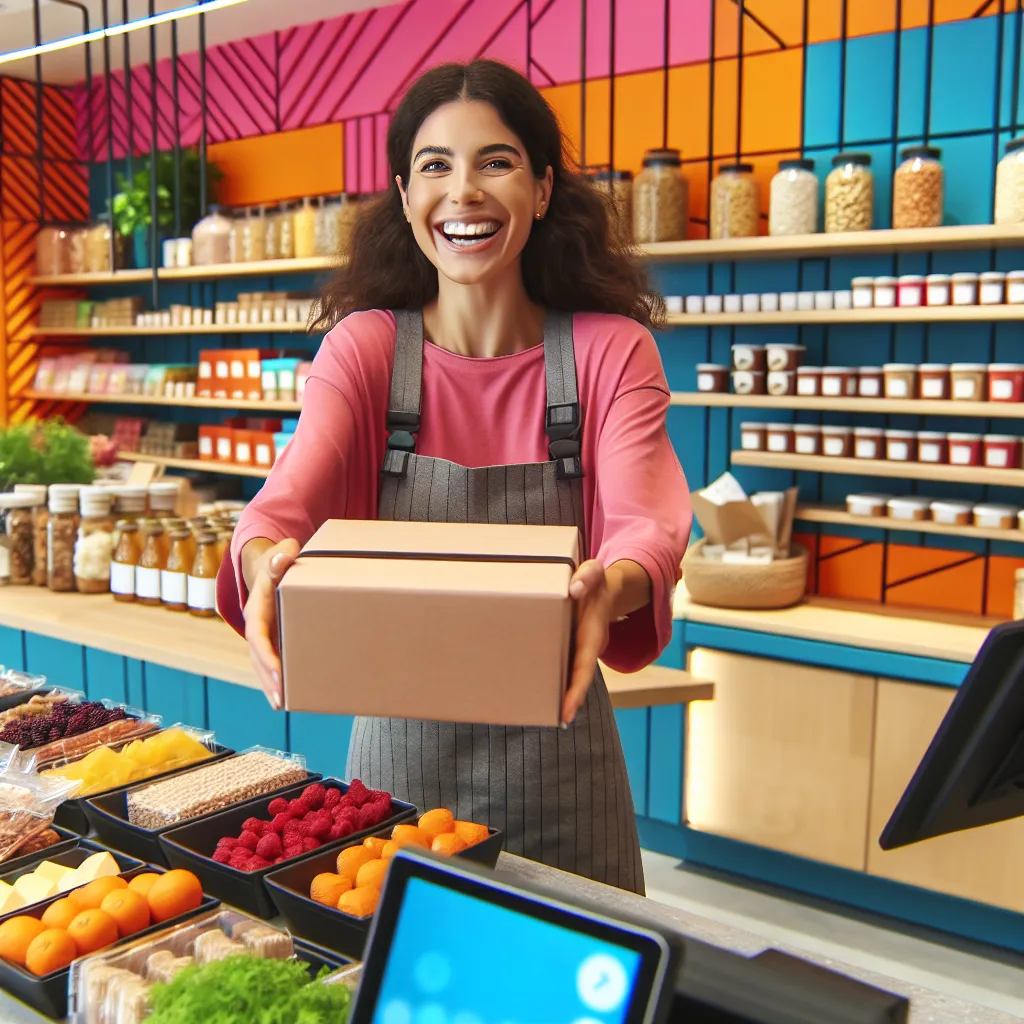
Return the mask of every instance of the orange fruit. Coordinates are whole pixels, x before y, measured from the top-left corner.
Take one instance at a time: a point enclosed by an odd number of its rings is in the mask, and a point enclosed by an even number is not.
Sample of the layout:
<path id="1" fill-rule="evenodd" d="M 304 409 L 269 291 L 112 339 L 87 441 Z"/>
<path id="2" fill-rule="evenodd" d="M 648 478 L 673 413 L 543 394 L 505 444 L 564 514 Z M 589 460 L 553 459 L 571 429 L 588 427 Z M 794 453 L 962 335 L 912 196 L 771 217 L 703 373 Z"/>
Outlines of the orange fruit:
<path id="1" fill-rule="evenodd" d="M 148 898 L 149 891 L 160 876 L 157 873 L 147 872 L 134 876 L 128 883 L 128 889 L 144 897 Z"/>
<path id="2" fill-rule="evenodd" d="M 379 888 L 383 886 L 389 863 L 381 859 L 376 859 L 365 864 L 359 868 L 355 881 L 355 887 L 360 888 L 368 886 Z"/>
<path id="3" fill-rule="evenodd" d="M 102 902 L 100 910 L 106 913 L 115 921 L 120 936 L 124 937 L 142 930 L 150 925 L 151 919 L 149 904 L 146 897 L 129 889 L 109 893 Z"/>
<path id="4" fill-rule="evenodd" d="M 336 863 L 337 874 L 354 883 L 357 872 L 362 865 L 372 860 L 376 859 L 376 855 L 369 849 L 361 845 L 343 849 L 338 854 Z"/>
<path id="5" fill-rule="evenodd" d="M 399 824 L 394 827 L 391 837 L 392 841 L 397 842 L 400 846 L 413 845 L 419 846 L 428 850 L 433 837 L 416 826 L 407 824 Z"/>
<path id="6" fill-rule="evenodd" d="M 0 958 L 25 966 L 26 961 L 26 952 L 33 940 L 46 930 L 46 926 L 37 918 L 21 915 L 9 919 L 0 924 Z"/>
<path id="7" fill-rule="evenodd" d="M 99 950 L 116 942 L 119 937 L 118 927 L 114 919 L 107 913 L 97 908 L 83 911 L 72 920 L 67 929 L 67 933 L 74 942 L 80 956 Z"/>
<path id="8" fill-rule="evenodd" d="M 454 833 L 445 833 L 435 837 L 431 846 L 432 852 L 442 855 L 448 856 L 453 855 L 467 848 L 466 843 Z"/>
<path id="9" fill-rule="evenodd" d="M 126 889 L 128 884 L 124 879 L 118 876 L 108 876 L 96 879 L 75 890 L 74 900 L 80 904 L 81 910 L 98 909 L 104 898 L 108 893 L 119 889 Z"/>
<path id="10" fill-rule="evenodd" d="M 401 848 L 401 844 L 393 840 L 391 840 L 386 843 L 381 852 L 380 859 L 386 861 L 391 859 Z"/>
<path id="11" fill-rule="evenodd" d="M 159 876 L 150 889 L 147 897 L 154 922 L 162 922 L 197 908 L 202 902 L 202 886 L 198 879 L 192 872 L 182 869 L 173 869 Z"/>
<path id="12" fill-rule="evenodd" d="M 375 857 L 379 857 L 384 847 L 389 840 L 379 837 L 368 837 L 363 840 L 363 846 L 371 851 Z"/>
<path id="13" fill-rule="evenodd" d="M 418 820 L 418 827 L 432 838 L 438 835 L 453 832 L 454 828 L 454 817 L 451 811 L 445 808 L 438 808 L 424 813 Z"/>
<path id="14" fill-rule="evenodd" d="M 379 889 L 369 886 L 355 888 L 343 894 L 339 900 L 337 907 L 340 911 L 355 917 L 366 917 L 372 915 L 376 909 L 380 894 Z"/>
<path id="15" fill-rule="evenodd" d="M 324 872 L 315 876 L 310 885 L 310 898 L 316 902 L 333 907 L 337 907 L 340 897 L 353 887 L 352 878 L 329 872 Z"/>
<path id="16" fill-rule="evenodd" d="M 489 834 L 489 830 L 487 826 L 471 822 L 461 821 L 455 821 L 454 832 L 467 846 L 471 846 L 488 838 Z"/>
<path id="17" fill-rule="evenodd" d="M 74 917 L 85 909 L 78 901 L 66 897 L 56 901 L 48 906 L 41 916 L 41 922 L 47 929 L 59 928 L 66 929 Z"/>
<path id="18" fill-rule="evenodd" d="M 77 945 L 66 930 L 56 928 L 43 930 L 33 940 L 26 951 L 25 964 L 30 971 L 39 977 L 67 967 L 78 955 Z"/>

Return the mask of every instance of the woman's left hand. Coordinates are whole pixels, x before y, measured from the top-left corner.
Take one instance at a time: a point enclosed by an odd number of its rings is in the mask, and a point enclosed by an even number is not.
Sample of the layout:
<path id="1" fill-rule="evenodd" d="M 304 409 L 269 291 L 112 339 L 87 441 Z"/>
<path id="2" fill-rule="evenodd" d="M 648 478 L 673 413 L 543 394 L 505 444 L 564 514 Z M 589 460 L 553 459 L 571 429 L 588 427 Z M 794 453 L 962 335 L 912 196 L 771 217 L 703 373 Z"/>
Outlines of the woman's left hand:
<path id="1" fill-rule="evenodd" d="M 562 704 L 562 721 L 564 725 L 571 724 L 584 702 L 595 675 L 598 659 L 609 641 L 609 628 L 613 614 L 613 599 L 605 568 L 599 561 L 591 559 L 582 563 L 576 571 L 570 583 L 569 593 L 576 603 L 575 640 L 575 653 L 569 685 Z"/>

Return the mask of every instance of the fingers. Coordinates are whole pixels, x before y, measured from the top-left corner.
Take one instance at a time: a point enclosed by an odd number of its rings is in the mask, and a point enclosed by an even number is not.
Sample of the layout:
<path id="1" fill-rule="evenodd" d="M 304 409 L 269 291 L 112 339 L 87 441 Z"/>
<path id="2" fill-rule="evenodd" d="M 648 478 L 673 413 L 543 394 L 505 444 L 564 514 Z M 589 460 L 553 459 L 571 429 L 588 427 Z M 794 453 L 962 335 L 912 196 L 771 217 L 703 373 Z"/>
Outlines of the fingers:
<path id="1" fill-rule="evenodd" d="M 287 539 L 279 543 L 268 553 L 267 570 L 271 583 L 275 585 L 279 583 L 285 573 L 298 557 L 300 550 L 298 542 L 292 539 Z"/>
<path id="2" fill-rule="evenodd" d="M 594 607 L 584 611 L 577 626 L 574 662 L 569 686 L 563 700 L 562 721 L 567 725 L 572 722 L 585 700 L 596 671 L 598 659 L 606 644 L 608 635 L 607 614 L 601 607 Z"/>
<path id="3" fill-rule="evenodd" d="M 582 563 L 575 572 L 570 583 L 569 592 L 570 596 L 578 600 L 586 596 L 604 584 L 605 578 L 605 568 L 599 561 L 592 559 Z"/>

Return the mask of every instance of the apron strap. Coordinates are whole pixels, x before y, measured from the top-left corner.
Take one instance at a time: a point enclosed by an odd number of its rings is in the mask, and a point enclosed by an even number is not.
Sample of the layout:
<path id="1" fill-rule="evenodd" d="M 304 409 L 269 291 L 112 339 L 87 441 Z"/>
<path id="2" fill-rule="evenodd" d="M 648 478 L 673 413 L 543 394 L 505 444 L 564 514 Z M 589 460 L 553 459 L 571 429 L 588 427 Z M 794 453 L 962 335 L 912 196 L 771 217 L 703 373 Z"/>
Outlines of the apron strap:
<path id="1" fill-rule="evenodd" d="M 415 436 L 420 428 L 420 418 L 423 348 L 423 334 L 422 313 L 418 310 L 399 310 L 393 312 L 396 322 L 396 343 L 386 424 L 388 432 L 387 449 L 383 469 L 386 475 L 404 476 L 409 455 L 415 452 Z"/>
<path id="2" fill-rule="evenodd" d="M 544 345 L 547 401 L 545 429 L 549 442 L 549 455 L 556 464 L 557 474 L 560 479 L 577 479 L 583 476 L 580 441 L 581 413 L 578 392 L 572 328 L 572 313 L 547 312 L 544 329 Z"/>

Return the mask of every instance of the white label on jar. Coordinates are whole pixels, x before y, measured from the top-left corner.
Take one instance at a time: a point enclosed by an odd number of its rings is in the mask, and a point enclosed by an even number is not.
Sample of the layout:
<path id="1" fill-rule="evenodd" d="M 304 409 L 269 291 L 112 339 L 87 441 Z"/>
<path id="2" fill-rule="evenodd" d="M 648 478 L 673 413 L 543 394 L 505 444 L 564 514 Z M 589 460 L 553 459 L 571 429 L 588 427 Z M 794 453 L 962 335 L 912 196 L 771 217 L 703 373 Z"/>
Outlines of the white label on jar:
<path id="1" fill-rule="evenodd" d="M 229 367 L 227 360 L 218 360 L 216 364 L 216 376 L 221 379 L 227 379 Z"/>
<path id="2" fill-rule="evenodd" d="M 945 383 L 944 379 L 923 379 L 921 387 L 923 398 L 942 399 L 945 389 L 944 385 Z"/>
<path id="3" fill-rule="evenodd" d="M 859 393 L 861 397 L 878 397 L 879 393 L 879 381 L 877 378 L 863 377 L 859 381 Z"/>
<path id="4" fill-rule="evenodd" d="M 819 380 L 812 376 L 806 375 L 797 377 L 797 395 L 812 396 L 818 394 L 818 388 Z"/>
<path id="5" fill-rule="evenodd" d="M 776 433 L 768 434 L 768 439 L 767 446 L 769 451 L 780 452 L 786 452 L 788 448 L 788 438 L 786 434 Z"/>
<path id="6" fill-rule="evenodd" d="M 1003 300 L 1003 287 L 1001 283 L 986 283 L 981 285 L 980 292 L 982 304 L 1000 304 Z"/>
<path id="7" fill-rule="evenodd" d="M 138 566 L 135 569 L 135 592 L 137 597 L 147 599 L 159 599 L 161 595 L 161 571 L 157 569 Z"/>
<path id="8" fill-rule="evenodd" d="M 921 442 L 919 448 L 919 462 L 937 463 L 940 461 L 941 447 L 939 444 L 932 442 Z"/>
<path id="9" fill-rule="evenodd" d="M 262 372 L 261 378 L 263 391 L 271 391 L 275 390 L 277 386 L 276 373 L 272 370 L 267 370 Z M 698 390 L 700 390 L 700 376 L 698 376 Z"/>
<path id="10" fill-rule="evenodd" d="M 767 367 L 769 371 L 783 371 L 787 369 L 788 361 L 788 352 L 785 350 L 768 348 L 767 353 Z"/>
<path id="11" fill-rule="evenodd" d="M 953 287 L 953 303 L 956 305 L 971 305 L 975 304 L 976 298 L 976 286 L 972 284 L 955 284 Z"/>
<path id="12" fill-rule="evenodd" d="M 990 447 L 986 449 L 985 458 L 985 465 L 992 468 L 1005 468 L 1008 464 L 1008 454 L 1005 448 Z"/>
<path id="13" fill-rule="evenodd" d="M 751 373 L 744 371 L 740 371 L 733 374 L 733 382 L 734 388 L 737 394 L 748 394 L 752 393 L 754 384 L 754 379 Z"/>
<path id="14" fill-rule="evenodd" d="M 898 441 L 889 441 L 887 451 L 888 459 L 894 461 L 907 461 L 909 456 L 909 447 L 906 442 Z"/>
<path id="15" fill-rule="evenodd" d="M 886 380 L 886 397 L 891 398 L 906 398 L 908 394 L 907 380 L 900 378 L 890 378 Z"/>
<path id="16" fill-rule="evenodd" d="M 697 387 L 699 392 L 713 392 L 715 389 L 715 379 L 713 374 L 709 373 L 699 373 L 697 379 Z M 267 388 L 266 380 L 264 380 L 264 387 Z M 275 386 L 272 383 L 271 387 Z"/>
<path id="17" fill-rule="evenodd" d="M 760 450 L 760 434 L 752 432 L 743 432 L 741 435 L 741 448 L 745 450 L 751 450 L 755 451 Z"/>
<path id="18" fill-rule="evenodd" d="M 1003 401 L 1012 400 L 1013 392 L 1013 380 L 1006 380 L 992 379 L 990 382 L 990 396 L 992 400 Z"/>
<path id="19" fill-rule="evenodd" d="M 844 453 L 845 443 L 844 439 L 833 437 L 823 439 L 823 450 L 825 455 L 830 456 L 842 456 Z"/>
<path id="20" fill-rule="evenodd" d="M 261 379 L 261 371 L 262 369 L 260 361 L 250 361 L 248 364 L 248 377 L 251 379 Z"/>
<path id="21" fill-rule="evenodd" d="M 950 463 L 954 465 L 966 465 L 970 464 L 971 456 L 971 446 L 966 445 L 950 444 Z"/>
<path id="22" fill-rule="evenodd" d="M 768 374 L 767 381 L 767 389 L 770 394 L 778 396 L 788 394 L 791 385 L 792 375 L 791 371 L 774 371 Z"/>
<path id="23" fill-rule="evenodd" d="M 244 464 L 249 464 L 251 460 L 251 448 L 248 442 L 240 442 L 236 444 L 235 453 L 235 461 Z"/>
<path id="24" fill-rule="evenodd" d="M 110 588 L 112 593 L 126 595 L 136 593 L 135 580 L 136 566 L 112 562 L 110 576 Z"/>
<path id="25" fill-rule="evenodd" d="M 929 285 L 927 291 L 927 301 L 929 306 L 944 305 L 949 304 L 949 290 L 947 285 Z"/>
<path id="26" fill-rule="evenodd" d="M 817 438 L 813 436 L 797 434 L 795 438 L 795 449 L 798 454 L 809 455 L 817 454 Z"/>
<path id="27" fill-rule="evenodd" d="M 870 459 L 876 459 L 878 450 L 878 441 L 871 439 L 857 439 L 855 442 L 855 455 L 857 458 Z"/>
<path id="28" fill-rule="evenodd" d="M 162 570 L 160 579 L 161 597 L 163 603 L 183 605 L 187 604 L 187 577 L 186 573 Z"/>
<path id="29" fill-rule="evenodd" d="M 998 514 L 990 513 L 975 513 L 978 526 L 984 528 L 1002 528 L 1003 524 L 1001 518 Z"/>
<path id="30" fill-rule="evenodd" d="M 10 559 L 8 546 L 0 545 L 0 579 L 4 580 L 8 580 L 10 576 Z"/>
<path id="31" fill-rule="evenodd" d="M 821 391 L 822 395 L 836 397 L 841 396 L 843 391 L 843 380 L 839 377 L 822 377 Z"/>
<path id="32" fill-rule="evenodd" d="M 1007 301 L 1012 304 L 1019 304 L 1024 303 L 1024 282 L 1014 281 L 1007 284 Z"/>
<path id="33" fill-rule="evenodd" d="M 748 348 L 738 347 L 733 350 L 734 367 L 738 370 L 748 370 L 752 368 L 754 364 L 754 355 L 752 350 Z"/>
<path id="34" fill-rule="evenodd" d="M 198 448 L 200 456 L 212 456 L 213 452 L 213 439 L 207 435 L 204 435 L 199 438 L 199 443 Z"/>
<path id="35" fill-rule="evenodd" d="M 953 398 L 959 400 L 975 400 L 976 396 L 976 380 L 973 378 L 962 378 L 954 381 L 953 386 Z"/>
<path id="36" fill-rule="evenodd" d="M 285 369 L 279 372 L 279 388 L 286 390 L 290 390 L 294 388 L 295 384 L 295 374 L 290 370 Z"/>
<path id="37" fill-rule="evenodd" d="M 199 362 L 198 374 L 201 379 L 206 379 L 211 377 L 212 373 L 212 368 L 211 363 L 207 360 Z"/>
<path id="38" fill-rule="evenodd" d="M 872 305 L 872 292 L 870 288 L 857 288 L 853 290 L 853 308 L 870 308 Z"/>
<path id="39" fill-rule="evenodd" d="M 246 377 L 244 361 L 235 359 L 230 362 L 230 377 L 233 379 L 240 379 Z"/>
<path id="40" fill-rule="evenodd" d="M 896 302 L 896 292 L 895 288 L 886 286 L 884 287 L 876 287 L 875 292 L 875 306 L 883 308 L 891 308 L 895 306 Z"/>
<path id="41" fill-rule="evenodd" d="M 213 611 L 216 607 L 216 579 L 199 578 L 189 575 L 187 579 L 187 602 L 189 607 L 196 610 Z"/>
<path id="42" fill-rule="evenodd" d="M 271 447 L 265 444 L 258 444 L 255 449 L 255 461 L 257 465 L 264 466 L 268 466 L 272 464 Z"/>
<path id="43" fill-rule="evenodd" d="M 228 461 L 232 459 L 232 442 L 231 438 L 222 438 L 217 438 L 217 454 L 218 458 Z"/>

